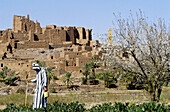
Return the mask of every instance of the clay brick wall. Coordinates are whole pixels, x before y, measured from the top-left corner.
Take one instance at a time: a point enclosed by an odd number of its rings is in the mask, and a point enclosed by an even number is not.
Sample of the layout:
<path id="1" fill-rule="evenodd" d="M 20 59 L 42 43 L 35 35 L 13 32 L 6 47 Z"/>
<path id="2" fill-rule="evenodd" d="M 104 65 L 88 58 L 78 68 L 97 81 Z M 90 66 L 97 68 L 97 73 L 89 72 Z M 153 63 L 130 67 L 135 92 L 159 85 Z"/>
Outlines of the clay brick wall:
<path id="1" fill-rule="evenodd" d="M 17 43 L 17 49 L 22 49 L 35 48 L 44 48 L 49 49 L 49 44 L 47 42 L 43 41 L 26 41 L 23 43 Z"/>
<path id="2" fill-rule="evenodd" d="M 13 18 L 13 30 L 14 32 L 23 31 L 28 32 L 26 31 L 31 31 L 36 32 L 34 31 L 39 32 L 41 32 L 41 28 L 39 23 L 37 21 L 35 25 L 35 22 L 30 20 L 29 17 L 29 16 L 28 14 L 26 19 L 25 16 L 20 16 L 14 15 Z"/>
<path id="3" fill-rule="evenodd" d="M 85 30 L 83 27 L 77 27 L 77 30 L 79 34 L 79 39 L 86 39 L 86 35 Z"/>
<path id="4" fill-rule="evenodd" d="M 77 57 L 76 60 L 76 66 L 81 67 L 82 67 L 85 65 L 83 64 L 91 61 L 91 58 L 85 57 Z"/>
<path id="5" fill-rule="evenodd" d="M 92 51 L 92 47 L 90 46 L 82 46 L 82 51 Z"/>
<path id="6" fill-rule="evenodd" d="M 19 33 L 13 33 L 14 39 L 20 41 L 25 41 L 29 39 L 27 38 L 29 38 L 27 33 L 17 32 Z"/>
<path id="7" fill-rule="evenodd" d="M 82 47 L 80 46 L 73 46 L 73 50 L 74 52 L 78 52 L 82 50 Z"/>
<path id="8" fill-rule="evenodd" d="M 19 60 L 21 61 L 15 60 L 0 60 L 0 68 L 4 68 L 2 67 L 6 66 L 12 70 L 19 71 L 30 71 L 32 69 L 31 65 L 32 64 L 27 61 L 23 61 Z"/>
<path id="9" fill-rule="evenodd" d="M 88 45 L 89 43 L 89 41 L 85 39 L 79 39 L 77 43 L 84 45 Z"/>
<path id="10" fill-rule="evenodd" d="M 81 67 L 70 66 L 66 66 L 65 69 L 65 71 L 77 71 L 81 69 Z"/>
<path id="11" fill-rule="evenodd" d="M 56 44 L 62 44 L 65 40 L 66 42 L 66 31 L 65 30 L 51 29 L 46 29 L 44 32 L 44 36 L 43 34 L 41 38 L 40 36 L 40 40 L 44 38 L 46 42 Z"/>
<path id="12" fill-rule="evenodd" d="M 68 27 L 67 32 L 66 41 L 72 41 L 73 44 L 76 44 L 76 38 L 79 38 L 79 35 L 77 29 L 74 28 L 76 27 Z"/>
<path id="13" fill-rule="evenodd" d="M 7 49 L 6 44 L 2 44 L 1 42 L 0 47 L 0 55 L 3 55 L 5 51 L 6 53 Z"/>
<path id="14" fill-rule="evenodd" d="M 30 42 L 32 41 L 26 41 L 24 45 L 25 48 L 47 48 L 48 49 L 49 48 L 49 44 L 47 42 L 43 41 L 36 41 Z"/>
<path id="15" fill-rule="evenodd" d="M 46 28 L 52 29 L 56 29 L 56 25 L 46 25 Z"/>
<path id="16" fill-rule="evenodd" d="M 35 28 L 35 32 L 38 33 L 42 33 L 42 28 L 40 27 L 40 23 L 36 21 Z"/>

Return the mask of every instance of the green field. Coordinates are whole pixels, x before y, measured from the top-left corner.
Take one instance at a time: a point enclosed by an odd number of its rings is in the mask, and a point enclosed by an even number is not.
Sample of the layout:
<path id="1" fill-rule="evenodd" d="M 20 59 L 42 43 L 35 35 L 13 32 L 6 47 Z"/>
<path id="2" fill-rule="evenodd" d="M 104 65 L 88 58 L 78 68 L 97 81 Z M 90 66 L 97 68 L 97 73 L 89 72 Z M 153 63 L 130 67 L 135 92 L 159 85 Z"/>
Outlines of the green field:
<path id="1" fill-rule="evenodd" d="M 69 102 L 75 102 L 77 101 L 81 103 L 85 103 L 87 105 L 92 105 L 99 104 L 107 102 L 112 102 L 110 103 L 119 102 L 126 102 L 137 103 L 149 102 L 150 100 L 148 94 L 143 90 L 117 90 L 107 89 L 109 90 L 95 92 L 83 93 L 69 92 L 71 93 L 60 93 L 50 94 L 50 98 L 49 96 L 48 101 L 49 103 L 53 103 L 55 101 L 71 103 Z M 0 105 L 5 105 L 11 103 L 13 103 L 17 105 L 24 104 L 25 100 L 25 94 L 16 94 L 12 95 L 8 95 L 4 96 L 0 95 Z M 163 92 L 161 95 L 161 101 L 159 102 L 167 104 L 170 102 L 170 87 L 165 87 L 163 88 Z M 32 95 L 28 95 L 28 105 L 31 105 L 33 101 L 33 93 Z"/>

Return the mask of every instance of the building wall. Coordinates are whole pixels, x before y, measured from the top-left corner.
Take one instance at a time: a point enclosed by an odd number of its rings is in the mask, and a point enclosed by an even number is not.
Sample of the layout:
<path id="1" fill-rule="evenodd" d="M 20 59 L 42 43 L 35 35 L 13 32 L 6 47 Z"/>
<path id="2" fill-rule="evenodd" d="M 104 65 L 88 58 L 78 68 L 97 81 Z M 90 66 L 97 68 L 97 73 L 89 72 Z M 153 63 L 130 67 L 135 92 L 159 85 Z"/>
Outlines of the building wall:
<path id="1" fill-rule="evenodd" d="M 19 60 L 21 61 L 17 60 L 0 60 L 0 68 L 4 68 L 2 67 L 6 66 L 12 70 L 19 71 L 30 71 L 32 69 L 31 65 L 32 64 L 27 61 L 25 61 Z"/>

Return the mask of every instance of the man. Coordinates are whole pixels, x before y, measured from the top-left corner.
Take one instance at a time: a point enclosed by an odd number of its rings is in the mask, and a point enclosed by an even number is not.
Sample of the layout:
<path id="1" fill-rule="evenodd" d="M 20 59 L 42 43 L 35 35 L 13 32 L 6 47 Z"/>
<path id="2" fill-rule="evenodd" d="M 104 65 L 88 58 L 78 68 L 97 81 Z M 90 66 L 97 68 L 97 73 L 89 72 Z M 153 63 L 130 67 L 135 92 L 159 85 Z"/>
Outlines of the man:
<path id="1" fill-rule="evenodd" d="M 47 90 L 48 85 L 47 82 L 47 78 L 46 71 L 42 68 L 40 67 L 38 63 L 34 63 L 32 64 L 33 68 L 33 71 L 34 69 L 37 73 L 36 78 L 30 81 L 29 82 L 33 81 L 31 82 L 36 83 L 36 87 L 34 95 L 34 98 L 33 109 L 36 108 L 46 107 L 48 103 L 47 100 L 47 98 L 44 98 L 44 92 L 48 91 Z"/>

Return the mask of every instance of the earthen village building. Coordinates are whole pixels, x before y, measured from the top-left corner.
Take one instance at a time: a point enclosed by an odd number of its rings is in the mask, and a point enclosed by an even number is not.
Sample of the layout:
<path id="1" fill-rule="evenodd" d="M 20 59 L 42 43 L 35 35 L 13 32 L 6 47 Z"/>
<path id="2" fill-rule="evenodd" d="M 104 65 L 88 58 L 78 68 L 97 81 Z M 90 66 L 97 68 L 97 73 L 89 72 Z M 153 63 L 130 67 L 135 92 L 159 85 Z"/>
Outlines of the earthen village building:
<path id="1" fill-rule="evenodd" d="M 80 70 L 83 66 L 85 62 L 90 62 L 92 57 L 96 55 L 97 56 L 101 55 L 102 53 L 97 50 L 98 46 L 98 41 L 93 41 L 92 38 L 92 30 L 90 29 L 86 29 L 83 27 L 76 27 L 72 26 L 66 27 L 65 26 L 59 27 L 55 25 L 48 25 L 44 28 L 41 28 L 40 23 L 37 21 L 35 22 L 31 20 L 28 14 L 27 17 L 14 15 L 13 18 L 13 27 L 12 29 L 0 30 L 0 68 L 3 68 L 5 66 L 14 70 L 19 73 L 24 75 L 25 73 L 30 74 L 31 74 L 32 70 L 31 64 L 36 60 L 43 61 L 45 62 L 47 67 L 48 66 L 52 67 L 57 70 L 56 71 L 58 75 L 65 72 L 66 71 L 76 71 Z"/>

